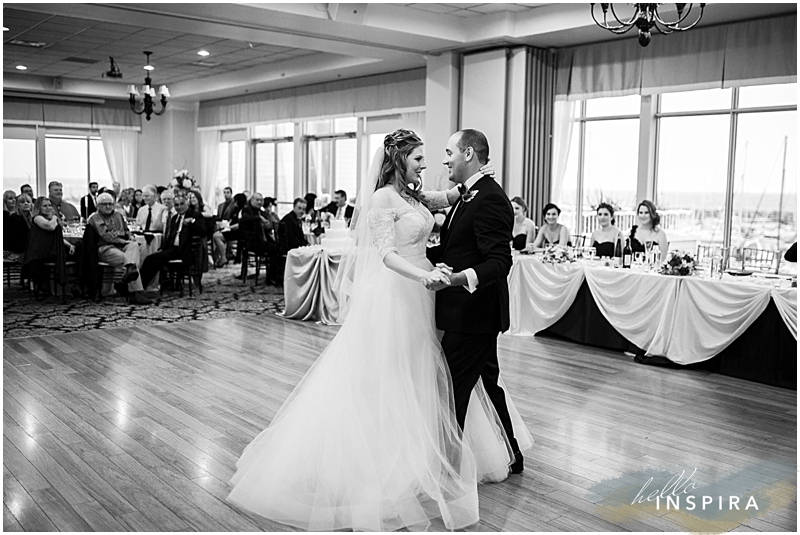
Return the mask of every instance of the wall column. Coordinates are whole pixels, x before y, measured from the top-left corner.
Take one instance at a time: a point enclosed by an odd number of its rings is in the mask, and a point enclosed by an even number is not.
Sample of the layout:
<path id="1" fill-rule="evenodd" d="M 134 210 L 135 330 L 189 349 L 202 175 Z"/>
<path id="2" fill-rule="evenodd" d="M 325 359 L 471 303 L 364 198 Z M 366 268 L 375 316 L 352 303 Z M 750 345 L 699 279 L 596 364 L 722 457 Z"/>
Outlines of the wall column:
<path id="1" fill-rule="evenodd" d="M 444 53 L 439 56 L 431 56 L 427 58 L 425 132 L 425 151 L 428 169 L 426 171 L 426 187 L 436 190 L 446 189 L 450 185 L 445 167 L 441 163 L 444 158 L 446 144 L 452 134 L 458 130 L 459 95 L 460 85 L 460 55 L 452 53 Z"/>

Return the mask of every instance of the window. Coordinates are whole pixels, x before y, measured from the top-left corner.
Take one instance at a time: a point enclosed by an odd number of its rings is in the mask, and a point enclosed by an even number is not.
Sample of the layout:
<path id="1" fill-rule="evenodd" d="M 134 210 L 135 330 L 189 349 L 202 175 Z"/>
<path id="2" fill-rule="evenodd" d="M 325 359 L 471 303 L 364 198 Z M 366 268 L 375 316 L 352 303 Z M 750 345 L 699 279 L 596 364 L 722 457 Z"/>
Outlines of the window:
<path id="1" fill-rule="evenodd" d="M 334 192 L 338 190 L 345 190 L 350 198 L 355 196 L 358 183 L 358 141 L 356 137 L 357 117 L 344 118 L 320 121 L 313 121 L 306 123 L 306 135 L 304 139 L 306 146 L 306 160 L 308 183 L 308 190 L 315 193 L 322 202 L 330 201 Z"/>
<path id="2" fill-rule="evenodd" d="M 57 181 L 62 183 L 64 200 L 79 207 L 80 198 L 87 194 L 89 182 L 97 182 L 100 187 L 110 188 L 112 184 L 111 174 L 106 160 L 102 142 L 99 137 L 84 136 L 59 136 L 47 135 L 45 141 L 45 163 L 47 171 L 47 183 Z"/>
<path id="3" fill-rule="evenodd" d="M 4 182 L 3 186 L 4 190 L 12 190 L 19 196 L 21 186 L 25 184 L 30 184 L 37 193 L 36 151 L 36 139 L 8 139 L 4 138 L 3 142 L 4 148 L 3 169 L 4 167 Z"/>
<path id="4" fill-rule="evenodd" d="M 226 141 L 220 143 L 220 152 L 218 162 L 216 186 L 217 197 L 212 200 L 206 200 L 206 204 L 215 206 L 223 200 L 223 191 L 225 187 L 231 187 L 234 194 L 243 192 L 246 188 L 246 141 Z"/>
<path id="5" fill-rule="evenodd" d="M 260 193 L 264 196 L 276 198 L 280 203 L 291 203 L 294 198 L 294 144 L 293 140 L 294 128 L 294 123 L 282 123 L 275 125 L 266 125 L 254 127 L 254 135 L 260 135 L 259 139 L 253 139 L 255 154 L 255 191 Z"/>

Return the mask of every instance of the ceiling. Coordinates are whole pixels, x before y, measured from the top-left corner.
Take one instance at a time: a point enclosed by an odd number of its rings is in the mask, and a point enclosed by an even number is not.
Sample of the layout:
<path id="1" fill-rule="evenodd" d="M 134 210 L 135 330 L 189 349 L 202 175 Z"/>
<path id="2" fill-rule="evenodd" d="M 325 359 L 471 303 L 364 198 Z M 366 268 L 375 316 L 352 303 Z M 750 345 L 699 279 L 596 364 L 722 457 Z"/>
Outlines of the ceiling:
<path id="1" fill-rule="evenodd" d="M 126 85 L 143 83 L 145 58 L 143 51 L 151 51 L 153 85 L 168 84 L 173 101 L 186 103 L 425 66 L 427 57 L 453 51 L 461 52 L 501 46 L 529 45 L 541 47 L 559 47 L 619 38 L 593 24 L 589 4 L 519 3 L 374 3 L 370 4 L 292 3 L 158 3 L 140 4 L 4 3 L 3 12 L 3 83 L 4 91 L 78 97 L 127 98 Z M 796 4 L 709 4 L 699 26 L 796 12 Z M 106 78 L 111 56 L 123 74 L 121 79 Z M 205 58 L 197 54 L 201 49 L 210 52 Z M 670 38 L 656 34 L 653 39 Z"/>

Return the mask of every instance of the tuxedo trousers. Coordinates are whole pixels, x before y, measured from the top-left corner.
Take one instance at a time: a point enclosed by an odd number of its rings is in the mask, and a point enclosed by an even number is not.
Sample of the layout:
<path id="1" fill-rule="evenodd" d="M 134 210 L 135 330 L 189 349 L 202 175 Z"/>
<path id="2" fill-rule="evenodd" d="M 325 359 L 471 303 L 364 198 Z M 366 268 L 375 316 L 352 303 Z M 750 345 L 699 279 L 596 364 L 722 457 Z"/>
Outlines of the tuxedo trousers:
<path id="1" fill-rule="evenodd" d="M 457 423 L 463 430 L 471 393 L 478 380 L 481 379 L 488 396 L 494 406 L 500 421 L 506 433 L 513 452 L 519 452 L 519 447 L 515 437 L 504 390 L 498 383 L 499 373 L 499 366 L 497 352 L 497 338 L 499 333 L 485 334 L 468 334 L 445 331 L 441 343 L 450 371 L 453 384 L 454 402 Z"/>
<path id="2" fill-rule="evenodd" d="M 143 284 L 147 287 L 155 276 L 165 266 L 172 260 L 181 259 L 180 251 L 176 246 L 171 248 L 154 253 L 146 257 L 140 270 L 140 276 Z"/>

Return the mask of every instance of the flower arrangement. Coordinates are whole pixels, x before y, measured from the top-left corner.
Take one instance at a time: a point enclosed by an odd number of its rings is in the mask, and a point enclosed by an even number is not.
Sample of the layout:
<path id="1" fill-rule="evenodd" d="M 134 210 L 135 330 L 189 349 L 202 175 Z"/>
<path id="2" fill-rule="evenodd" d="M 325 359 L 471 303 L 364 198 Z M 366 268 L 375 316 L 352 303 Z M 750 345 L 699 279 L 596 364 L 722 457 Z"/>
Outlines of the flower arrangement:
<path id="1" fill-rule="evenodd" d="M 662 265 L 659 272 L 662 274 L 674 276 L 688 276 L 694 274 L 696 270 L 696 262 L 694 258 L 690 253 L 683 251 L 670 251 L 667 255 L 666 261 Z"/>
<path id="2" fill-rule="evenodd" d="M 557 244 L 549 247 L 543 254 L 542 261 L 555 264 L 573 262 L 577 259 L 574 248 Z"/>
<path id="3" fill-rule="evenodd" d="M 194 177 L 190 176 L 188 170 L 184 168 L 180 170 L 174 170 L 174 175 L 171 184 L 173 187 L 177 187 L 181 189 L 190 189 L 199 187 Z"/>

